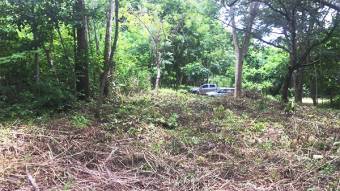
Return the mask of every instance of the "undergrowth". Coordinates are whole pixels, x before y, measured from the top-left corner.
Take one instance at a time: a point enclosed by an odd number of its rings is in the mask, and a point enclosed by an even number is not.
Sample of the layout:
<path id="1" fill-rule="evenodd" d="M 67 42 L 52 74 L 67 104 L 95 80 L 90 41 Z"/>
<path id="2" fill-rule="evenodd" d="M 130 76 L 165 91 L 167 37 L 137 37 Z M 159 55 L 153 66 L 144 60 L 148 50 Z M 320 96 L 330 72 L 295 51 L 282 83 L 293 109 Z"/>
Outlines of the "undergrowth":
<path id="1" fill-rule="evenodd" d="M 118 105 L 105 104 L 103 119 L 98 122 L 92 116 L 93 109 L 91 103 L 70 112 L 60 114 L 52 117 L 48 115 L 44 117 L 25 120 L 18 119 L 1 123 L 0 138 L 0 149 L 3 154 L 0 158 L 0 190 L 30 189 L 34 186 L 26 177 L 32 176 L 41 190 L 84 190 L 88 189 L 105 190 L 338 190 L 340 172 L 340 126 L 339 113 L 335 110 L 316 109 L 308 106 L 297 106 L 293 115 L 284 112 L 284 106 L 273 100 L 257 98 L 248 98 L 236 99 L 232 97 L 212 98 L 168 90 L 161 90 L 158 94 L 151 92 L 122 98 Z"/>

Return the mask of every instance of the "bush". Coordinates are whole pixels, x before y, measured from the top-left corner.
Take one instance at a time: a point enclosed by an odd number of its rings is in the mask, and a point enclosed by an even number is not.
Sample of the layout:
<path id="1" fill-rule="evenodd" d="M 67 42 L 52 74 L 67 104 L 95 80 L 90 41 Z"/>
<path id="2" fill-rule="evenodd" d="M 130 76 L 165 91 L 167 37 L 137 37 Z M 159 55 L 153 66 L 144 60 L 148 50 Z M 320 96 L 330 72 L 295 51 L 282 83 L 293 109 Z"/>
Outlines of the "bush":
<path id="1" fill-rule="evenodd" d="M 23 90 L 14 97 L 9 97 L 5 95 L 0 97 L 0 102 L 2 109 L 0 113 L 0 118 L 10 118 L 19 117 L 21 118 L 43 113 L 44 112 L 59 111 L 67 109 L 71 107 L 76 100 L 75 95 L 74 97 L 73 92 L 59 85 L 56 82 L 48 81 L 46 82 L 42 82 L 38 84 L 34 84 L 32 88 L 27 90 Z"/>
<path id="2" fill-rule="evenodd" d="M 335 99 L 334 98 L 330 104 L 330 108 L 331 107 L 335 109 L 340 109 L 340 96 L 337 96 Z"/>
<path id="3" fill-rule="evenodd" d="M 26 92 L 26 99 L 32 99 L 34 107 L 35 109 L 44 108 L 62 110 L 63 110 L 69 107 L 77 100 L 71 91 L 67 89 L 62 87 L 54 82 L 49 82 L 45 83 L 43 82 L 38 85 L 34 87 L 33 94 L 29 94 L 32 92 Z"/>
<path id="4" fill-rule="evenodd" d="M 77 114 L 73 116 L 71 122 L 72 120 L 72 125 L 78 128 L 84 128 L 88 126 L 90 122 L 89 119 L 88 120 L 85 116 Z"/>
<path id="5" fill-rule="evenodd" d="M 151 86 L 150 79 L 150 77 L 147 71 L 142 71 L 144 70 L 136 71 L 126 71 L 126 73 L 121 73 L 120 77 L 119 75 L 118 78 L 118 87 L 121 92 L 124 93 L 128 94 L 129 93 L 134 93 L 143 91 L 150 90 Z"/>

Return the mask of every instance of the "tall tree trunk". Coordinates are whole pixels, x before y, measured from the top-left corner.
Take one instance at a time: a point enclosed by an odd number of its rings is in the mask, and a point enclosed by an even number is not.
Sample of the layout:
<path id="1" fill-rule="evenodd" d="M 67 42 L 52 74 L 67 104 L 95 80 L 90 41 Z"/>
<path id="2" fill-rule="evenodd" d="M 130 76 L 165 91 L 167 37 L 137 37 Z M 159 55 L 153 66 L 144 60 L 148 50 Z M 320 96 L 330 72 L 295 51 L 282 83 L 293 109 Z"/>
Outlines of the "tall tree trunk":
<path id="1" fill-rule="evenodd" d="M 294 70 L 290 67 L 289 66 L 288 72 L 286 74 L 282 88 L 282 101 L 286 103 L 289 101 L 289 88 L 291 83 L 292 75 Z"/>
<path id="2" fill-rule="evenodd" d="M 158 49 L 157 47 L 156 54 L 156 60 L 157 74 L 155 84 L 155 90 L 157 93 L 160 85 L 161 71 L 161 53 L 159 51 L 159 47 Z M 156 46 L 158 47 L 158 45 Z"/>
<path id="3" fill-rule="evenodd" d="M 87 35 L 88 43 L 91 57 L 92 55 L 93 57 L 92 43 L 91 38 L 90 23 L 90 18 L 88 17 L 86 17 L 86 27 Z"/>
<path id="4" fill-rule="evenodd" d="M 291 84 L 292 76 L 293 73 L 296 68 L 297 62 L 298 60 L 297 55 L 297 43 L 296 24 L 296 11 L 294 8 L 291 12 L 289 27 L 288 27 L 291 34 L 290 45 L 291 43 L 289 55 L 290 57 L 290 61 L 287 73 L 282 88 L 282 101 L 286 103 L 289 101 L 289 88 Z"/>
<path id="5" fill-rule="evenodd" d="M 49 66 L 50 70 L 53 74 L 57 81 L 59 82 L 59 80 L 56 69 L 54 65 L 54 62 L 52 54 L 53 50 L 53 36 L 52 36 L 49 42 L 49 45 L 47 46 L 43 46 L 47 62 L 48 66 Z"/>
<path id="6" fill-rule="evenodd" d="M 43 46 L 47 62 L 48 66 L 52 69 L 54 66 L 52 55 L 53 43 L 53 36 L 52 36 L 49 41 L 49 45 L 47 46 Z"/>
<path id="7" fill-rule="evenodd" d="M 76 88 L 77 79 L 76 76 L 75 68 L 77 61 L 77 37 L 76 28 L 74 25 L 71 30 L 72 34 L 73 42 L 73 61 L 74 65 L 73 72 L 74 76 L 71 76 L 75 78 L 71 80 L 68 81 L 72 82 L 71 88 L 72 87 L 77 93 Z"/>
<path id="8" fill-rule="evenodd" d="M 160 48 L 161 38 L 160 33 L 158 33 L 153 37 L 154 45 L 155 63 L 157 71 L 157 73 L 155 83 L 155 90 L 157 94 L 159 89 L 160 84 L 161 74 L 161 55 Z"/>
<path id="9" fill-rule="evenodd" d="M 113 21 L 114 9 L 114 1 L 112 0 L 110 0 L 109 7 L 107 14 L 107 18 L 106 33 L 105 38 L 104 57 L 104 71 L 101 75 L 100 79 L 100 87 L 104 86 L 104 90 L 103 95 L 105 97 L 107 97 L 109 93 L 109 80 L 103 80 L 106 74 L 105 73 L 106 71 L 110 71 L 109 72 L 107 75 L 109 76 L 111 71 L 110 70 L 109 66 L 110 64 L 111 46 L 112 32 Z M 105 81 L 105 84 L 101 84 L 104 83 Z"/>
<path id="10" fill-rule="evenodd" d="M 109 74 L 115 73 L 114 72 L 114 66 L 115 68 L 114 58 L 115 52 L 117 48 L 118 39 L 119 27 L 119 19 L 118 21 L 119 13 L 119 0 L 114 0 L 114 7 L 113 5 L 112 7 L 113 1 L 113 0 L 110 0 L 110 6 L 109 11 L 112 15 L 113 9 L 114 11 L 115 31 L 114 36 L 113 45 L 112 43 L 111 51 L 109 51 L 109 47 L 106 47 L 107 51 L 106 50 L 106 55 L 109 55 L 108 65 L 105 67 L 101 78 L 99 96 L 97 102 L 97 108 L 96 117 L 100 119 L 100 113 L 102 104 L 104 100 L 104 95 L 105 85 L 109 80 Z M 107 31 L 105 31 L 109 34 L 112 29 L 112 22 L 108 21 L 107 24 Z M 108 41 L 112 42 L 111 41 L 111 39 L 106 39 L 105 45 L 109 45 L 111 44 L 106 42 Z M 109 15 L 108 20 L 113 20 L 111 15 L 111 19 Z M 111 35 L 107 34 L 106 36 L 107 38 Z"/>
<path id="11" fill-rule="evenodd" d="M 234 96 L 237 98 L 241 96 L 242 94 L 242 81 L 243 65 L 243 58 L 240 54 L 240 52 L 236 52 L 237 56 L 236 55 L 236 60 L 235 77 L 235 91 Z"/>
<path id="12" fill-rule="evenodd" d="M 295 67 L 297 60 L 296 51 L 292 51 L 294 52 L 290 53 L 290 64 L 288 68 L 282 88 L 282 101 L 286 103 L 289 101 L 289 88 L 291 85 L 293 74 L 293 73 L 295 69 L 294 67 Z"/>
<path id="13" fill-rule="evenodd" d="M 234 96 L 237 98 L 241 96 L 242 92 L 242 81 L 243 65 L 244 59 L 248 52 L 251 36 L 252 29 L 258 10 L 259 6 L 259 2 L 254 2 L 250 4 L 249 12 L 249 16 L 247 19 L 247 23 L 245 32 L 241 43 L 239 41 L 237 32 L 237 28 L 235 20 L 235 13 L 236 12 L 232 11 L 232 33 L 233 41 L 235 52 L 236 59 L 235 76 L 235 91 Z"/>
<path id="14" fill-rule="evenodd" d="M 33 33 L 34 49 L 34 61 L 35 73 L 34 77 L 37 84 L 38 83 L 40 82 L 40 63 L 39 52 L 38 52 L 39 50 L 37 34 L 37 30 L 36 27 L 33 27 Z"/>
<path id="15" fill-rule="evenodd" d="M 34 54 L 35 71 L 35 79 L 36 83 L 39 83 L 40 81 L 40 62 L 38 50 L 37 48 L 36 51 Z"/>
<path id="16" fill-rule="evenodd" d="M 317 104 L 317 78 L 315 74 L 311 79 L 310 84 L 310 95 L 313 101 L 313 105 L 316 106 L 317 106 L 318 102 Z"/>
<path id="17" fill-rule="evenodd" d="M 304 73 L 304 69 L 305 68 L 301 67 L 300 68 L 296 70 L 295 88 L 295 102 L 298 103 L 302 103 L 303 95 L 303 85 Z"/>
<path id="18" fill-rule="evenodd" d="M 315 101 L 313 101 L 314 105 L 317 106 L 318 104 L 319 99 L 318 98 L 318 74 L 316 66 L 314 64 L 314 75 L 315 75 L 314 77 L 315 81 L 314 85 L 315 89 Z"/>
<path id="19" fill-rule="evenodd" d="M 85 4 L 84 0 L 77 0 L 76 3 L 75 7 L 75 11 L 77 23 L 76 25 L 77 43 L 75 70 L 76 80 L 76 90 L 78 94 L 79 99 L 82 100 L 87 100 L 89 96 L 90 91 L 89 88 L 89 80 L 88 67 L 89 63 L 88 52 L 88 46 L 86 25 Z"/>
<path id="20" fill-rule="evenodd" d="M 44 47 L 45 54 L 48 66 L 52 69 L 53 67 L 53 61 L 51 53 L 51 50 L 48 48 Z"/>
<path id="21" fill-rule="evenodd" d="M 93 22 L 93 27 L 95 38 L 96 54 L 98 57 L 100 53 L 98 52 L 100 52 L 99 48 L 100 44 L 99 45 L 99 40 L 97 32 L 97 27 L 95 22 L 94 21 L 95 20 L 92 20 Z"/>

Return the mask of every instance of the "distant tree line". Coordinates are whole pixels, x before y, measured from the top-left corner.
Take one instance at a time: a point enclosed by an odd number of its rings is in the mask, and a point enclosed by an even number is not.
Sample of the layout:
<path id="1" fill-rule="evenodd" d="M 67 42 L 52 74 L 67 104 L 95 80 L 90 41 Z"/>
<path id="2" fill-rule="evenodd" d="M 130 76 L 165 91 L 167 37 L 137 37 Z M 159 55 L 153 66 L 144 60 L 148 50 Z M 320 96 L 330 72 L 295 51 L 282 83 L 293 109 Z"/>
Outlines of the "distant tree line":
<path id="1" fill-rule="evenodd" d="M 332 0 L 325 1 L 317 0 L 272 0 L 268 1 L 256 0 L 202 0 L 198 1 L 172 0 L 100 0 L 96 1 L 80 0 L 5 0 L 0 2 L 0 99 L 0 103 L 5 104 L 30 103 L 33 108 L 47 107 L 62 108 L 76 100 L 87 100 L 96 99 L 99 107 L 108 98 L 114 96 L 115 92 L 130 93 L 163 87 L 180 88 L 199 85 L 207 82 L 216 83 L 220 86 L 236 86 L 235 97 L 242 97 L 242 89 L 250 89 L 273 95 L 281 95 L 282 101 L 288 101 L 290 96 L 294 96 L 296 102 L 301 102 L 303 97 L 310 96 L 316 105 L 318 96 L 327 97 L 333 101 L 340 100 L 339 47 L 340 34 L 339 23 L 339 4 Z"/>

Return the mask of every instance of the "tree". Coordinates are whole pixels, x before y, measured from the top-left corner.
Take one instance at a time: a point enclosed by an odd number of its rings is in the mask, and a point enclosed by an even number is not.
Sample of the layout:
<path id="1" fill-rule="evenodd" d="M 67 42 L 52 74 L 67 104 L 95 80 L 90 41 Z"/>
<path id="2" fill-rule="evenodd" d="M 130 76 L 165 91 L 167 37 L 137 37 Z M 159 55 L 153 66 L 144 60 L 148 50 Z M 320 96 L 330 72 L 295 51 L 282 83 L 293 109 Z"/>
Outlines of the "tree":
<path id="1" fill-rule="evenodd" d="M 336 2 L 338 3 L 335 3 L 323 0 L 314 0 L 314 2 L 319 3 L 322 5 L 327 6 L 339 12 L 340 12 L 340 8 L 339 4 L 340 4 L 337 0 Z"/>
<path id="2" fill-rule="evenodd" d="M 37 84 L 40 82 L 40 49 L 48 38 L 49 34 L 53 30 L 53 26 L 48 20 L 44 19 L 44 16 L 47 16 L 47 10 L 45 6 L 46 2 L 42 0 L 38 1 L 29 0 L 27 1 L 9 1 L 10 6 L 11 5 L 10 9 L 17 14 L 13 16 L 15 17 L 14 21 L 17 26 L 21 30 L 28 26 L 32 34 L 33 38 L 30 47 L 34 56 L 34 69 L 35 71 L 34 78 Z"/>
<path id="3" fill-rule="evenodd" d="M 110 67 L 110 62 L 111 62 L 110 58 L 112 46 L 111 44 L 112 38 L 112 30 L 114 14 L 114 9 L 115 5 L 114 4 L 114 0 L 110 0 L 109 3 L 107 14 L 107 19 L 106 30 L 104 48 L 104 71 L 101 75 L 100 79 L 100 96 L 102 96 L 107 97 L 109 93 L 109 85 L 108 81 L 110 80 L 105 80 L 103 79 L 106 71 L 108 70 L 108 77 L 112 72 Z M 101 88 L 104 87 L 103 93 L 101 92 Z M 101 84 L 104 83 L 105 81 L 105 84 Z"/>
<path id="4" fill-rule="evenodd" d="M 296 1 L 291 0 L 284 3 L 280 0 L 275 0 L 271 1 L 259 1 L 263 3 L 262 16 L 262 31 L 267 34 L 274 31 L 268 31 L 268 28 L 277 29 L 280 32 L 275 32 L 277 37 L 273 40 L 267 41 L 262 38 L 259 38 L 259 34 L 256 35 L 258 40 L 282 49 L 289 53 L 289 64 L 282 87 L 282 100 L 287 103 L 288 99 L 288 93 L 294 71 L 298 70 L 297 75 L 298 78 L 296 92 L 296 101 L 301 102 L 302 98 L 301 94 L 302 90 L 300 81 L 304 78 L 300 78 L 302 68 L 309 66 L 305 62 L 309 54 L 318 46 L 326 42 L 331 36 L 337 25 L 338 20 L 336 16 L 332 21 L 326 21 L 327 15 L 334 15 L 335 13 L 323 8 L 324 6 L 317 5 L 308 1 Z"/>
<path id="5" fill-rule="evenodd" d="M 156 67 L 156 77 L 154 85 L 155 92 L 156 91 L 157 93 L 160 85 L 161 75 L 162 53 L 161 51 L 162 45 L 167 38 L 166 30 L 165 30 L 163 21 L 160 17 L 157 11 L 158 10 L 153 10 L 152 9 L 153 13 L 146 14 L 142 12 L 141 14 L 137 15 L 134 14 L 135 18 L 139 21 L 149 34 L 151 41 L 153 58 L 154 60 L 154 64 Z M 140 18 L 142 16 L 146 16 L 147 22 L 149 23 L 147 23 Z"/>
<path id="6" fill-rule="evenodd" d="M 231 8 L 230 13 L 231 11 L 231 21 L 232 35 L 235 52 L 236 59 L 235 76 L 235 92 L 234 96 L 236 97 L 240 97 L 241 96 L 242 88 L 242 79 L 243 65 L 244 59 L 248 52 L 250 42 L 251 38 L 253 25 L 259 8 L 259 3 L 257 2 L 251 2 L 250 5 L 249 10 L 249 14 L 247 18 L 244 18 L 245 28 L 246 29 L 242 30 L 244 36 L 240 39 L 239 37 L 242 35 L 238 34 L 235 18 L 236 20 L 236 12 L 235 3 Z"/>
<path id="7" fill-rule="evenodd" d="M 84 0 L 76 0 L 75 3 L 75 8 L 74 12 L 76 33 L 76 43 L 77 41 L 76 48 L 75 65 L 76 85 L 76 89 L 79 95 L 78 94 L 79 99 L 84 100 L 88 99 L 90 93 L 89 82 L 89 73 L 88 69 L 89 65 L 88 44 L 87 33 L 87 23 L 85 3 Z"/>
<path id="8" fill-rule="evenodd" d="M 114 56 L 117 48 L 119 27 L 119 0 L 114 0 L 110 0 L 107 19 L 106 33 L 105 44 L 105 56 L 104 54 L 105 61 L 104 66 L 104 70 L 101 76 L 100 88 L 99 97 L 97 101 L 97 117 L 100 117 L 100 109 L 103 102 L 103 100 L 105 96 L 105 87 L 110 78 L 109 79 L 109 75 L 113 73 L 114 65 Z M 111 45 L 111 40 L 112 22 L 113 10 L 114 12 L 114 16 L 115 30 L 113 44 Z M 109 46 L 112 46 L 111 49 Z"/>

